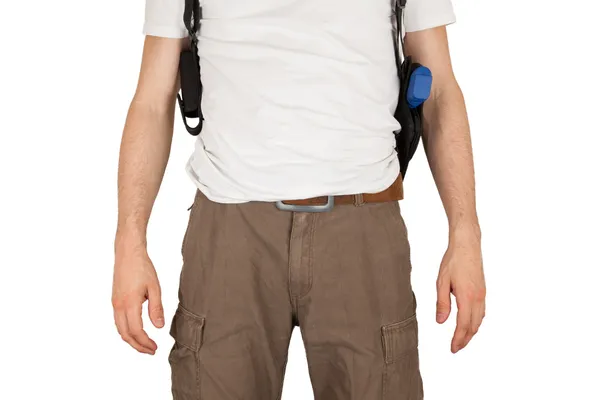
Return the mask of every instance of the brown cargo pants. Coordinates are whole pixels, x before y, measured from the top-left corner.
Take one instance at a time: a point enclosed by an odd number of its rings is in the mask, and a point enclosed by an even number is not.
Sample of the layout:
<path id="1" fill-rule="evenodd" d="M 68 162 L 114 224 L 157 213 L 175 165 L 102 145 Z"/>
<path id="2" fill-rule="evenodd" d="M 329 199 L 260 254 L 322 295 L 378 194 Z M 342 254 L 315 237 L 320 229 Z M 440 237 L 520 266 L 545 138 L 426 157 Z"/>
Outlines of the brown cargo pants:
<path id="1" fill-rule="evenodd" d="M 417 348 L 416 306 L 410 282 L 411 269 L 406 228 L 396 202 L 335 206 L 332 211 L 323 213 L 304 213 L 280 211 L 271 203 L 220 204 L 211 201 L 198 191 L 192 208 L 182 250 L 184 263 L 180 281 L 179 305 L 172 324 L 171 333 L 176 342 L 169 356 L 172 372 L 172 390 L 175 400 L 278 400 L 281 396 L 289 342 L 294 326 L 299 325 L 305 345 L 310 376 L 316 400 L 418 400 L 423 398 Z"/>

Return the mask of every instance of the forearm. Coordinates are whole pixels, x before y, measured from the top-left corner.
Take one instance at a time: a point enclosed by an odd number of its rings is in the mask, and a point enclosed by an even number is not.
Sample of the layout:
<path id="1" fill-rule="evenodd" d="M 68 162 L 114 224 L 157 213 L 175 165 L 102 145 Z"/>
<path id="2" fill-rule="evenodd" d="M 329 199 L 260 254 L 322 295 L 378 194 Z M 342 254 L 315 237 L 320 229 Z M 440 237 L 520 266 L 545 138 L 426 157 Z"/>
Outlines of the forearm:
<path id="1" fill-rule="evenodd" d="M 151 211 L 165 171 L 169 156 L 173 132 L 173 124 L 176 94 L 179 88 L 178 77 L 178 69 L 179 57 L 184 41 L 177 39 L 169 39 L 147 36 L 145 42 L 139 81 L 136 92 L 128 113 L 121 144 L 118 179 L 118 221 L 115 250 L 145 251 L 146 239 L 146 231 Z"/>
<path id="2" fill-rule="evenodd" d="M 432 92 L 432 97 L 426 104 L 424 110 L 425 121 L 424 132 L 424 145 L 431 170 L 448 218 L 450 235 L 467 230 L 478 237 L 480 233 L 476 209 L 474 172 L 472 148 L 469 127 L 464 99 L 458 84 L 453 80 L 442 87 L 438 87 Z"/>
<path id="3" fill-rule="evenodd" d="M 122 139 L 120 154 L 118 181 L 118 204 L 119 210 L 117 232 L 115 245 L 117 249 L 124 247 L 133 250 L 137 248 L 145 250 L 146 238 L 146 231 L 151 211 L 160 186 L 169 157 L 173 129 L 174 107 L 157 109 L 134 98 L 129 111 Z"/>

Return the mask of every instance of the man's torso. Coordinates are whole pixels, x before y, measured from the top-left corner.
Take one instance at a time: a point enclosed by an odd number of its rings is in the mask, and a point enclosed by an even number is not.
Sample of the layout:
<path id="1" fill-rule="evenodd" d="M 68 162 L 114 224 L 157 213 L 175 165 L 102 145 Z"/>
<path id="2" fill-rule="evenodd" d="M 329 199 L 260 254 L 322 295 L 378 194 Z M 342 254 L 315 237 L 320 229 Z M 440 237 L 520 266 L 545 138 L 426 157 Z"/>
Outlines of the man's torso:
<path id="1" fill-rule="evenodd" d="M 392 33 L 390 0 L 336 0 L 324 2 L 319 0 L 288 1 L 264 0 L 250 2 L 205 0 L 202 5 L 203 18 L 199 38 L 199 51 L 204 92 L 202 101 L 205 123 L 187 170 L 208 197 L 218 202 L 240 202 L 250 200 L 270 201 L 327 195 L 377 192 L 386 188 L 396 179 L 399 169 L 394 148 L 393 131 L 400 128 L 393 116 L 397 100 L 398 87 Z"/>
<path id="2" fill-rule="evenodd" d="M 393 0 L 200 0 L 203 17 L 199 34 L 199 50 L 203 88 L 202 108 L 205 121 L 186 169 L 198 188 L 211 200 L 226 203 L 299 199 L 319 196 L 379 192 L 393 183 L 399 174 L 393 132 L 401 128 L 393 115 L 398 99 L 398 85 L 393 40 Z M 183 25 L 183 0 L 147 0 L 145 34 L 167 37 L 185 37 L 187 33 Z M 454 16 L 450 0 L 409 0 L 406 7 L 404 26 L 408 32 L 453 23 Z"/>

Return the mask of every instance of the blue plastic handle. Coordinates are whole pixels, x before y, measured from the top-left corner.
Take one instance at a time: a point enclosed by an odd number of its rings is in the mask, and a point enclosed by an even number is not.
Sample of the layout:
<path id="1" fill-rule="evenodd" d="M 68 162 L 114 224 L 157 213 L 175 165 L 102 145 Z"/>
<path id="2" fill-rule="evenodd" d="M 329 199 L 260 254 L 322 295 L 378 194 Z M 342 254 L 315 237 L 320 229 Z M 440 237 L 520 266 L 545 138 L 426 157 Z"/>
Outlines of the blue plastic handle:
<path id="1" fill-rule="evenodd" d="M 407 101 L 410 108 L 417 108 L 427 100 L 430 96 L 433 78 L 430 70 L 427 67 L 421 66 L 414 70 L 409 80 L 409 84 L 407 92 Z"/>

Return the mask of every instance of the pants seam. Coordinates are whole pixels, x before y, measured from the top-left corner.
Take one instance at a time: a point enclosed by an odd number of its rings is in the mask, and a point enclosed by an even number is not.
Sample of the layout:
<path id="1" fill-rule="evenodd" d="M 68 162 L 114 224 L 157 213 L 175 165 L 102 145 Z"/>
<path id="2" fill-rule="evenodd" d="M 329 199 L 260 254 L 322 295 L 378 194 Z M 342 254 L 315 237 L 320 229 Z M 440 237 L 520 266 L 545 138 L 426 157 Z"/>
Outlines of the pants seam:
<path id="1" fill-rule="evenodd" d="M 200 374 L 200 361 L 198 352 L 199 351 L 195 352 L 194 356 L 196 363 L 196 384 L 197 400 L 201 400 L 201 395 Z"/>
<path id="2" fill-rule="evenodd" d="M 305 291 L 296 295 L 296 299 L 299 300 L 305 297 L 311 291 L 313 284 L 313 269 L 314 247 L 314 237 L 316 222 L 316 220 L 319 214 L 314 213 L 311 214 L 309 230 L 307 239 L 308 241 L 307 267 L 308 269 L 308 282 L 307 287 Z"/>
<path id="3" fill-rule="evenodd" d="M 288 359 L 289 358 L 287 354 L 282 368 L 281 381 L 280 388 L 278 398 L 277 396 L 277 400 L 281 400 L 282 399 L 283 387 L 285 377 L 285 373 L 287 365 Z"/>
<path id="4" fill-rule="evenodd" d="M 292 256 L 293 246 L 293 238 L 295 227 L 295 214 L 296 213 L 292 212 L 292 225 L 290 233 L 288 255 L 288 293 L 293 310 L 296 315 L 297 311 L 297 305 L 295 301 L 295 297 L 293 291 L 293 274 L 292 270 L 293 262 Z"/>
<path id="5" fill-rule="evenodd" d="M 381 395 L 382 400 L 385 400 L 387 396 L 387 389 L 388 371 L 388 367 L 384 362 L 382 377 L 382 391 Z"/>

